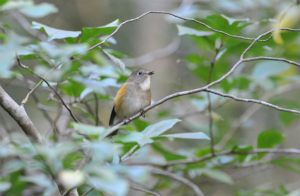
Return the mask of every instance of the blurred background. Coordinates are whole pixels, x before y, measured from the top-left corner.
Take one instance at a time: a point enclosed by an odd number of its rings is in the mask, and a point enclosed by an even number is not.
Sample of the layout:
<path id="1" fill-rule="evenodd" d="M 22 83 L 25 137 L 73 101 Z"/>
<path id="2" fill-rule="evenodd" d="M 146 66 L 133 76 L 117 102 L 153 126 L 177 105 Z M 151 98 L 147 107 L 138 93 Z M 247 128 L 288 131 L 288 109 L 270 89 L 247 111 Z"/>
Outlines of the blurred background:
<path id="1" fill-rule="evenodd" d="M 58 12 L 39 19 L 27 18 L 29 22 L 33 20 L 51 27 L 65 30 L 78 31 L 85 27 L 96 27 L 105 25 L 117 19 L 123 21 L 134 18 L 148 11 L 162 11 L 171 12 L 183 17 L 192 18 L 207 22 L 207 15 L 221 14 L 231 19 L 243 20 L 252 23 L 236 34 L 254 38 L 260 34 L 276 27 L 278 16 L 295 1 L 289 0 L 158 0 L 53 0 L 46 1 L 36 0 L 35 3 L 48 2 L 58 7 Z M 172 93 L 203 87 L 207 82 L 197 71 L 197 65 L 182 59 L 193 54 L 206 57 L 211 62 L 215 57 L 215 49 L 205 44 L 205 39 L 199 40 L 195 36 L 179 35 L 177 25 L 182 25 L 201 30 L 205 29 L 194 23 L 184 21 L 174 17 L 160 14 L 150 14 L 137 21 L 124 25 L 114 36 L 117 43 L 109 47 L 127 56 L 120 59 L 125 63 L 126 67 L 132 70 L 136 67 L 144 67 L 155 72 L 152 78 L 151 91 L 154 102 Z M 259 133 L 264 130 L 278 130 L 287 137 L 280 147 L 285 148 L 300 148 L 300 122 L 298 116 L 279 112 L 273 109 L 250 103 L 239 102 L 211 95 L 213 112 L 213 132 L 216 148 L 220 150 L 238 145 L 256 145 Z M 244 164 L 225 167 L 221 169 L 234 179 L 234 185 L 230 185 L 204 177 L 194 179 L 192 172 L 188 174 L 207 196 L 258 195 L 270 195 L 263 192 L 253 193 L 252 190 L 278 190 L 283 187 L 288 190 L 294 190 L 300 186 L 299 173 L 295 172 L 273 165 L 249 165 Z M 246 79 L 238 79 L 239 83 L 235 84 L 236 89 L 230 89 L 227 93 L 247 98 L 253 98 L 272 102 L 287 108 L 300 109 L 300 98 L 298 70 L 290 66 L 285 70 L 264 76 L 258 75 L 265 70 L 254 70 L 260 62 L 249 62 L 242 65 L 227 81 L 229 87 L 234 78 L 241 76 Z M 205 92 L 193 96 L 181 97 L 169 101 L 148 112 L 144 120 L 153 123 L 157 121 L 157 115 L 161 118 L 175 117 L 181 119 L 181 123 L 175 126 L 172 132 L 184 132 L 201 131 L 209 135 L 209 120 L 207 110 L 207 98 Z M 279 44 L 272 38 L 269 45 L 260 43 L 249 52 L 247 56 L 263 55 L 287 58 L 300 62 L 300 37 L 298 33 L 282 33 L 284 44 Z M 242 41 L 241 45 L 237 44 L 223 53 L 216 63 L 211 81 L 219 78 L 231 68 L 238 60 L 241 53 L 251 41 Z M 193 149 L 209 148 L 209 141 L 199 141 L 181 140 L 177 142 L 165 141 L 160 147 L 181 154 L 185 154 Z M 38 129 L 42 131 L 43 136 L 48 136 L 52 130 L 31 98 L 26 106 L 27 112 Z M 2 78 L 1 83 L 12 98 L 20 103 L 28 91 L 21 80 L 8 81 Z M 118 89 L 112 86 L 109 90 L 110 99 L 99 100 L 99 112 L 100 124 L 107 126 L 113 103 L 113 99 Z M 5 136 L 5 129 L 21 132 L 19 126 L 0 108 L 1 119 L 0 133 Z M 21 34 L 29 36 L 27 31 L 10 15 L 3 15 L 2 20 L 7 22 Z M 162 190 L 162 195 L 194 195 L 184 188 L 175 192 L 170 189 Z M 67 129 L 70 118 L 64 109 L 58 123 L 61 129 Z M 299 28 L 299 6 L 295 6 L 296 14 L 291 16 L 289 27 Z M 41 99 L 47 100 L 49 92 L 38 89 L 38 94 Z M 269 155 L 264 159 L 274 159 L 283 155 Z M 54 107 L 56 103 L 44 101 L 47 106 Z M 128 195 L 142 195 L 132 189 Z M 273 64 L 269 63 L 266 69 L 272 69 Z M 218 85 L 216 89 L 225 89 L 223 85 Z M 51 117 L 55 118 L 56 113 L 52 112 Z M 120 85 L 125 81 L 119 80 Z M 245 87 L 238 87 L 247 83 Z"/>

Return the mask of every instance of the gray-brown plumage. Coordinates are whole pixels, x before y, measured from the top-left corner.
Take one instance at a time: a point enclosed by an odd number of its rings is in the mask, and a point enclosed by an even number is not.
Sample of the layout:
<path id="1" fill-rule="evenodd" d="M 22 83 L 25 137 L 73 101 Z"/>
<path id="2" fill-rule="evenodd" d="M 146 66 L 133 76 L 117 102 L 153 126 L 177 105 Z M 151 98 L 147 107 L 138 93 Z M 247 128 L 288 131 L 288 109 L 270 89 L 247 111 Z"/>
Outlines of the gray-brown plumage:
<path id="1" fill-rule="evenodd" d="M 143 108 L 151 104 L 151 96 L 150 85 L 151 81 L 150 76 L 155 73 L 153 71 L 149 71 L 143 68 L 134 70 L 127 80 L 122 86 L 117 93 L 112 111 L 110 116 L 109 125 L 111 126 L 120 122 L 127 118 L 132 116 L 139 112 L 143 112 Z M 117 134 L 118 130 L 117 130 L 110 135 L 111 136 Z"/>

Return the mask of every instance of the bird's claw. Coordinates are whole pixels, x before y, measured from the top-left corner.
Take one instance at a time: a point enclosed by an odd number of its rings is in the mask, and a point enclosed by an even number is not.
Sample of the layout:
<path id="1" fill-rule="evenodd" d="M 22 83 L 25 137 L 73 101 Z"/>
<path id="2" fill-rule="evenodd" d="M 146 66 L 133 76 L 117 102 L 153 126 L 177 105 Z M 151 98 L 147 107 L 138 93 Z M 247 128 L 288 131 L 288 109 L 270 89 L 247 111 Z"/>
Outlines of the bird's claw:
<path id="1" fill-rule="evenodd" d="M 140 110 L 141 116 L 145 118 L 145 113 L 144 109 L 142 109 Z"/>
<path id="2" fill-rule="evenodd" d="M 125 118 L 124 119 L 124 125 L 127 125 L 129 123 L 129 119 Z"/>

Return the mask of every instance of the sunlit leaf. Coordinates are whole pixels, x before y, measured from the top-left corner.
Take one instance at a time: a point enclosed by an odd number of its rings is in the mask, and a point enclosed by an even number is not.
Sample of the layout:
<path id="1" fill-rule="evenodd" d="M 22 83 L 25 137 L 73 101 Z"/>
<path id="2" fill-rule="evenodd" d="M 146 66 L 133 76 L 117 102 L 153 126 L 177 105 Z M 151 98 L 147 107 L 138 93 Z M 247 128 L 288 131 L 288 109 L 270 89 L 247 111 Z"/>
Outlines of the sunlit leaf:
<path id="1" fill-rule="evenodd" d="M 69 188 L 73 188 L 78 186 L 82 184 L 84 181 L 85 177 L 83 172 L 81 171 L 76 171 L 64 170 L 59 173 L 58 177 L 60 181 L 64 186 L 65 187 L 69 189 Z"/>
<path id="2" fill-rule="evenodd" d="M 9 182 L 4 182 L 0 181 L 0 191 L 3 192 L 11 188 L 11 183 Z"/>
<path id="3" fill-rule="evenodd" d="M 210 139 L 205 133 L 201 132 L 196 132 L 198 133 L 185 133 L 169 134 L 162 135 L 160 136 L 170 138 L 185 139 L 197 139 L 210 140 Z"/>
<path id="4" fill-rule="evenodd" d="M 231 177 L 227 174 L 219 170 L 215 170 L 206 168 L 204 169 L 197 170 L 197 173 L 203 174 L 211 178 L 222 182 L 227 184 L 232 185 L 234 184 L 234 182 Z"/>
<path id="5" fill-rule="evenodd" d="M 208 31 L 202 31 L 187 27 L 179 25 L 177 25 L 178 30 L 178 34 L 179 36 L 184 35 L 188 35 L 203 36 L 209 36 L 214 34 L 214 32 Z"/>
<path id="6" fill-rule="evenodd" d="M 78 37 L 81 33 L 81 31 L 70 31 L 58 29 L 41 24 L 34 21 L 32 23 L 32 29 L 36 29 L 43 30 L 47 33 L 48 37 L 48 41 L 50 41 L 56 39 L 62 39 L 72 37 Z"/>
<path id="7" fill-rule="evenodd" d="M 107 52 L 108 51 L 103 50 L 103 51 L 116 65 L 120 68 L 123 73 L 125 69 L 125 64 L 118 58 L 114 56 Z"/>
<path id="8" fill-rule="evenodd" d="M 101 136 L 105 134 L 106 132 L 106 128 L 99 126 L 95 126 L 83 124 L 76 123 L 72 123 L 72 126 L 79 132 L 83 134 L 90 135 L 97 135 Z"/>
<path id="9" fill-rule="evenodd" d="M 260 79 L 262 79 L 279 74 L 288 70 L 290 66 L 289 64 L 283 62 L 269 61 L 263 61 L 259 63 L 258 62 L 254 69 L 252 74 L 255 78 Z"/>

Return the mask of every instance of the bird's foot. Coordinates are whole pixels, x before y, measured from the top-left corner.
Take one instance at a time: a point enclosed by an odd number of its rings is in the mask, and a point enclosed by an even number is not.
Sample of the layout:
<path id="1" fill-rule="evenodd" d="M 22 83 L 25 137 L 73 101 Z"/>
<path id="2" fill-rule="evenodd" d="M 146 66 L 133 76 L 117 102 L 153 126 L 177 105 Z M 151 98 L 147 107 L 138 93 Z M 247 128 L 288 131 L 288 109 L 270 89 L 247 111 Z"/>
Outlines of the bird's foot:
<path id="1" fill-rule="evenodd" d="M 126 125 L 130 122 L 128 118 L 124 118 L 124 125 Z"/>
<path id="2" fill-rule="evenodd" d="M 141 116 L 145 118 L 145 113 L 144 109 L 142 109 L 140 110 Z"/>

